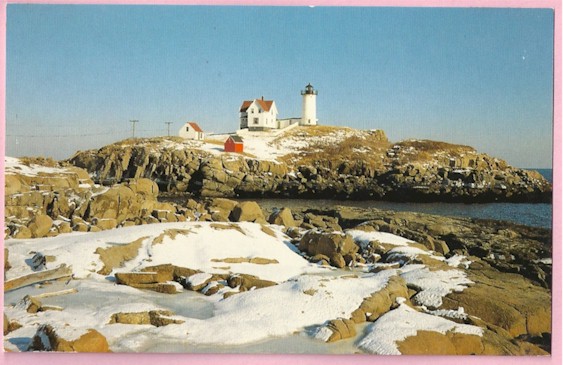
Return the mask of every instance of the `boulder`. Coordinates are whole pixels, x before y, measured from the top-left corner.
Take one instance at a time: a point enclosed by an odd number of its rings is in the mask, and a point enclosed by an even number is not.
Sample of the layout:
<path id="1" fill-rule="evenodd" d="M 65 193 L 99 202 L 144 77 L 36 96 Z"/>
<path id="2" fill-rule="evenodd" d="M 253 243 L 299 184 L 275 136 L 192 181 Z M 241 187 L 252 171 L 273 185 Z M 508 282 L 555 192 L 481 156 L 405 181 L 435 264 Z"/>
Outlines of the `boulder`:
<path id="1" fill-rule="evenodd" d="M 31 268 L 35 271 L 41 270 L 45 269 L 45 266 L 47 262 L 47 258 L 40 252 L 36 252 L 31 259 L 30 264 Z"/>
<path id="2" fill-rule="evenodd" d="M 228 286 L 232 288 L 237 288 L 238 286 L 240 292 L 247 291 L 253 288 L 258 289 L 271 286 L 277 285 L 277 283 L 272 281 L 264 280 L 252 275 L 246 274 L 238 274 L 232 275 L 227 279 Z"/>
<path id="3" fill-rule="evenodd" d="M 232 211 L 239 203 L 233 200 L 222 198 L 214 198 L 207 202 L 205 205 L 208 212 L 213 215 L 214 213 L 219 215 L 224 218 L 223 221 L 227 221 Z"/>
<path id="4" fill-rule="evenodd" d="M 51 325 L 41 325 L 36 332 L 31 341 L 29 350 L 34 351 L 45 351 L 68 352 L 110 352 L 108 343 L 105 337 L 100 333 L 94 329 L 90 329 L 76 340 L 66 340 L 59 336 Z"/>
<path id="5" fill-rule="evenodd" d="M 338 319 L 329 321 L 325 328 L 333 333 L 326 339 L 326 342 L 333 342 L 353 337 L 356 335 L 355 324 L 352 320 L 342 318 Z"/>
<path id="6" fill-rule="evenodd" d="M 233 209 L 230 215 L 231 221 L 238 222 L 248 221 L 249 222 L 266 223 L 264 215 L 260 207 L 256 202 L 250 201 L 246 201 L 237 204 Z"/>
<path id="7" fill-rule="evenodd" d="M 299 244 L 299 249 L 311 256 L 319 255 L 323 255 L 329 258 L 331 265 L 341 268 L 345 267 L 348 264 L 350 264 L 351 258 L 355 256 L 359 248 L 355 243 L 351 236 L 339 233 L 328 233 L 313 231 L 309 231 L 304 235 Z M 348 261 L 344 258 L 347 257 Z"/>
<path id="8" fill-rule="evenodd" d="M 80 222 L 80 223 L 75 224 L 72 228 L 73 231 L 82 232 L 87 232 L 91 229 L 90 228 L 88 224 L 84 222 Z"/>
<path id="9" fill-rule="evenodd" d="M 40 238 L 46 236 L 50 230 L 53 224 L 53 220 L 49 216 L 40 214 L 34 217 L 28 226 L 29 229 L 33 238 Z"/>
<path id="10" fill-rule="evenodd" d="M 71 223 L 66 221 L 61 221 L 56 227 L 58 231 L 58 233 L 70 233 L 72 232 L 72 228 Z"/>
<path id="11" fill-rule="evenodd" d="M 19 239 L 27 239 L 32 238 L 32 233 L 30 229 L 28 227 L 24 226 L 18 226 L 15 235 L 14 233 L 14 238 Z"/>
<path id="12" fill-rule="evenodd" d="M 268 219 L 268 222 L 271 224 L 282 225 L 286 227 L 296 227 L 297 225 L 293 217 L 291 210 L 288 208 L 282 208 L 281 210 L 277 210 L 272 213 Z"/>
<path id="13" fill-rule="evenodd" d="M 118 323 L 122 324 L 143 325 L 151 325 L 158 327 L 165 326 L 171 324 L 180 324 L 185 322 L 177 319 L 170 318 L 173 314 L 172 312 L 163 310 L 152 310 L 144 312 L 122 313 L 117 313 L 113 314 L 108 324 L 113 324 Z"/>

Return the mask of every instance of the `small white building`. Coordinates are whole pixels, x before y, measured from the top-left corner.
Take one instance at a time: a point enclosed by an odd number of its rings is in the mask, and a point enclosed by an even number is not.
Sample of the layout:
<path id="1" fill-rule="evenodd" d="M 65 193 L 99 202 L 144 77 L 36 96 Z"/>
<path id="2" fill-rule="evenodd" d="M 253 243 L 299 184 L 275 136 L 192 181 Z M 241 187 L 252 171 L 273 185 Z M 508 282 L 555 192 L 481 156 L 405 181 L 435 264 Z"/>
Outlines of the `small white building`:
<path id="1" fill-rule="evenodd" d="M 266 100 L 262 97 L 261 99 L 248 100 L 244 101 L 240 108 L 240 129 L 247 128 L 252 131 L 261 131 L 273 129 L 277 129 L 278 127 L 277 119 L 278 111 L 274 100 Z"/>
<path id="2" fill-rule="evenodd" d="M 203 140 L 205 137 L 203 130 L 200 127 L 196 122 L 187 122 L 185 125 L 180 128 L 179 132 L 179 136 L 184 139 L 199 140 Z"/>

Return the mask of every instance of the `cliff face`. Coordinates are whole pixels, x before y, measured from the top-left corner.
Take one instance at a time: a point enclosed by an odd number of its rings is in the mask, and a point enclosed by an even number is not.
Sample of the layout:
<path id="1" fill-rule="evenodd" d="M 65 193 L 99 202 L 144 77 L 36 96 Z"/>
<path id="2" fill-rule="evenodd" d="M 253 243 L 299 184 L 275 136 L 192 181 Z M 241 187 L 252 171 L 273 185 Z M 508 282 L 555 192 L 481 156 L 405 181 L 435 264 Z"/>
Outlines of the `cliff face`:
<path id="1" fill-rule="evenodd" d="M 197 196 L 218 197 L 277 197 L 302 198 L 380 199 L 402 201 L 451 201 L 474 202 L 504 201 L 519 202 L 551 202 L 551 186 L 539 173 L 511 167 L 504 161 L 477 152 L 470 147 L 431 141 L 410 140 L 394 144 L 388 142 L 383 132 L 379 131 L 336 133 L 315 128 L 292 132 L 292 136 L 285 136 L 295 146 L 294 150 L 283 144 L 286 153 L 272 160 L 257 157 L 222 153 L 222 146 L 211 149 L 184 143 L 178 139 L 148 139 L 128 141 L 107 146 L 99 150 L 80 152 L 67 161 L 72 165 L 86 169 L 97 183 L 111 183 L 143 177 L 156 181 L 161 191 L 171 193 L 190 193 Z M 268 143 L 271 148 L 279 147 L 284 140 L 282 136 Z"/>

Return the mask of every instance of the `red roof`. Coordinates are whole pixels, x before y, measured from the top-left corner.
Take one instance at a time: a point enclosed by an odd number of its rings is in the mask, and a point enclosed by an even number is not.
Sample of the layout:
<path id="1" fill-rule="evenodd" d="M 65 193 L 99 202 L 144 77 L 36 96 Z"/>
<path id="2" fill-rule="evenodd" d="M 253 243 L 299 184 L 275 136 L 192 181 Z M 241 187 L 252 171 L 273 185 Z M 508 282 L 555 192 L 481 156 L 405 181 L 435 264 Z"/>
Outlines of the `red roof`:
<path id="1" fill-rule="evenodd" d="M 264 111 L 269 112 L 273 104 L 273 100 L 272 100 L 255 99 L 255 100 L 261 107 Z M 246 112 L 246 111 L 250 106 L 253 102 L 254 100 L 249 100 L 251 101 L 246 100 L 248 101 L 244 101 L 240 109 L 240 112 Z"/>
<path id="2" fill-rule="evenodd" d="M 197 132 L 203 132 L 203 131 L 197 123 L 193 122 L 188 122 L 189 125 Z"/>

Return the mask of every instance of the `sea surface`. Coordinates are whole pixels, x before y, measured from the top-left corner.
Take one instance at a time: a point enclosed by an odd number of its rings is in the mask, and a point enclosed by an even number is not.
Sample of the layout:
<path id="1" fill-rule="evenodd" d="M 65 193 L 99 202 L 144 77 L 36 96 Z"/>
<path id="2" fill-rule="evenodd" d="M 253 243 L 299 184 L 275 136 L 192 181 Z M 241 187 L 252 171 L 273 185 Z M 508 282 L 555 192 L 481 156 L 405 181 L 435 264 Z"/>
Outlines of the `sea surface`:
<path id="1" fill-rule="evenodd" d="M 523 203 L 481 203 L 477 204 L 455 203 L 410 203 L 375 201 L 370 200 L 362 201 L 320 200 L 299 200 L 277 199 L 254 199 L 265 209 L 269 212 L 275 208 L 287 207 L 296 209 L 305 207 L 314 208 L 323 208 L 338 205 L 365 208 L 375 208 L 384 210 L 407 211 L 449 216 L 501 220 L 532 226 L 552 229 L 552 203 L 537 203 L 533 204 Z M 553 184 L 553 169 L 536 169 L 549 181 Z"/>

